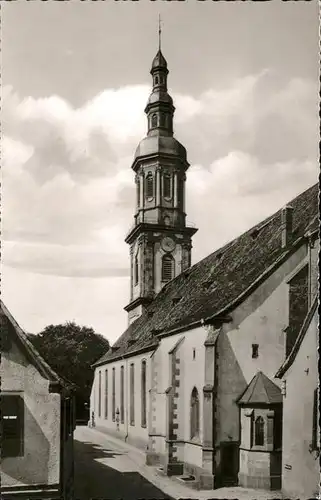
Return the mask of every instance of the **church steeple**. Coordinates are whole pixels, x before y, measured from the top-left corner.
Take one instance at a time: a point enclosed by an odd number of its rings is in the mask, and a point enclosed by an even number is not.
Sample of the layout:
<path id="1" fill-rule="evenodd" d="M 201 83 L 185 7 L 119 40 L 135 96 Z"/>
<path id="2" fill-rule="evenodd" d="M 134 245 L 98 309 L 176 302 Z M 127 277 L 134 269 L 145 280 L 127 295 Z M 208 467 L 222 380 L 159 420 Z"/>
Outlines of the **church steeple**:
<path id="1" fill-rule="evenodd" d="M 173 105 L 173 101 L 167 90 L 167 77 L 169 72 L 167 68 L 167 63 L 159 47 L 159 49 L 152 63 L 151 72 L 153 85 L 151 94 L 147 103 L 145 110 L 148 120 L 148 136 L 158 135 L 169 136 L 173 136 L 173 117 L 175 109 Z"/>
<path id="2" fill-rule="evenodd" d="M 130 303 L 125 308 L 131 322 L 143 313 L 145 307 L 166 283 L 191 265 L 191 238 L 197 229 L 186 224 L 185 201 L 185 190 L 186 172 L 189 166 L 184 146 L 173 137 L 173 119 L 175 108 L 167 89 L 168 68 L 166 60 L 161 50 L 161 31 L 159 26 L 159 48 L 153 60 L 150 72 L 152 76 L 152 90 L 145 108 L 148 122 L 147 135 L 140 143 L 136 150 L 132 168 L 136 175 L 136 205 L 135 222 L 125 241 L 130 245 L 131 267 Z"/>

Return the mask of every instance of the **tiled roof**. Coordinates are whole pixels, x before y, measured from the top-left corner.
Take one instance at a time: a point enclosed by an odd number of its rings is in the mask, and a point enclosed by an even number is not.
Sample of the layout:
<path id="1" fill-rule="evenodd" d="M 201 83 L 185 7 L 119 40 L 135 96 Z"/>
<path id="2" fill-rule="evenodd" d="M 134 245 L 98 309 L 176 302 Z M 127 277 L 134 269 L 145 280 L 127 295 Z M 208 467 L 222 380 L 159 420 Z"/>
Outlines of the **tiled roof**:
<path id="1" fill-rule="evenodd" d="M 302 326 L 301 330 L 291 351 L 286 359 L 274 377 L 281 378 L 284 374 L 290 367 L 293 363 L 299 350 L 303 340 L 308 330 L 310 324 L 314 315 L 317 310 L 318 302 L 318 296 L 316 296 L 307 314 Z"/>
<path id="2" fill-rule="evenodd" d="M 10 344 L 11 340 L 18 344 L 23 351 L 29 361 L 36 367 L 43 377 L 49 380 L 51 385 L 52 390 L 64 389 L 68 391 L 74 389 L 74 385 L 68 381 L 57 375 L 55 371 L 47 364 L 29 340 L 26 334 L 18 324 L 12 315 L 3 303 L 4 302 L 0 301 L 1 329 L 1 351 L 5 351 L 6 347 Z"/>
<path id="3" fill-rule="evenodd" d="M 278 386 L 271 381 L 265 374 L 259 371 L 253 378 L 242 395 L 241 396 L 238 401 L 238 405 L 246 405 L 269 404 L 276 404 L 282 402 L 282 396 L 281 391 Z"/>
<path id="4" fill-rule="evenodd" d="M 141 350 L 151 349 L 158 344 L 157 333 L 165 333 L 198 325 L 204 320 L 211 318 L 215 315 L 224 314 L 231 310 L 257 285 L 257 281 L 291 251 L 296 241 L 303 236 L 313 222 L 318 213 L 318 185 L 316 184 L 289 202 L 293 208 L 293 244 L 285 248 L 281 248 L 281 210 L 269 217 L 221 248 L 217 250 L 176 277 L 163 288 L 148 307 L 142 316 L 132 323 L 114 345 L 117 349 L 110 350 L 94 364 L 103 364 Z"/>

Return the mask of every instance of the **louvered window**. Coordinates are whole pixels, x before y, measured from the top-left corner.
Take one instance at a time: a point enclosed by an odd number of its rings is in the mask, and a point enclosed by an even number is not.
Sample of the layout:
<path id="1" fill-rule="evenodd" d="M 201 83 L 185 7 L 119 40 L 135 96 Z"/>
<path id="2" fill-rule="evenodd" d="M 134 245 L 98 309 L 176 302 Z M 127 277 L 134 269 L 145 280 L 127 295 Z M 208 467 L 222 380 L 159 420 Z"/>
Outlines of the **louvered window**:
<path id="1" fill-rule="evenodd" d="M 171 178 L 169 174 L 165 174 L 163 180 L 163 193 L 165 198 L 171 198 Z"/>
<path id="2" fill-rule="evenodd" d="M 174 259 L 169 255 L 165 255 L 162 260 L 162 280 L 163 282 L 167 282 L 171 280 L 174 276 Z"/>
<path id="3" fill-rule="evenodd" d="M 146 178 L 146 198 L 153 198 L 154 194 L 154 182 L 153 177 L 151 173 L 149 173 Z"/>

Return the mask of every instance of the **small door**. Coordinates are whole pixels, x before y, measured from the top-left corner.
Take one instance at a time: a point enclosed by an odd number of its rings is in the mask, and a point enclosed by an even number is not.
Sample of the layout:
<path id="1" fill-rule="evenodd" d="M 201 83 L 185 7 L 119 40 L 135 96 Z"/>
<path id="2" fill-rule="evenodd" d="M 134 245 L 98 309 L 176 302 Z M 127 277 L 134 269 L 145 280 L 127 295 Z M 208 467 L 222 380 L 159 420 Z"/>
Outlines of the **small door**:
<path id="1" fill-rule="evenodd" d="M 225 443 L 221 443 L 221 462 L 220 466 L 221 474 L 221 482 L 220 480 L 222 486 L 233 486 L 238 484 L 239 455 L 239 444 L 235 442 L 227 442 Z"/>

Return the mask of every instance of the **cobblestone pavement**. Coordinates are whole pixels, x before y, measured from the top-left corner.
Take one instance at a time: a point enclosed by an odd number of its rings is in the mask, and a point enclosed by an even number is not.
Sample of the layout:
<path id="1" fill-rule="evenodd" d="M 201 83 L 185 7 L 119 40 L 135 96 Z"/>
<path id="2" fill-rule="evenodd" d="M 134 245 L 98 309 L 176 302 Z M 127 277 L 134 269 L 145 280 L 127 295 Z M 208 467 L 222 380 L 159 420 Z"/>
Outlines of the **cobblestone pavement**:
<path id="1" fill-rule="evenodd" d="M 75 435 L 75 500 L 115 500 L 190 499 L 208 500 L 213 499 L 266 500 L 282 498 L 281 493 L 235 487 L 222 488 L 212 491 L 197 491 L 189 488 L 174 479 L 157 475 L 155 468 L 146 466 L 144 453 L 120 440 L 99 431 L 84 426 L 76 428 Z"/>

